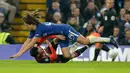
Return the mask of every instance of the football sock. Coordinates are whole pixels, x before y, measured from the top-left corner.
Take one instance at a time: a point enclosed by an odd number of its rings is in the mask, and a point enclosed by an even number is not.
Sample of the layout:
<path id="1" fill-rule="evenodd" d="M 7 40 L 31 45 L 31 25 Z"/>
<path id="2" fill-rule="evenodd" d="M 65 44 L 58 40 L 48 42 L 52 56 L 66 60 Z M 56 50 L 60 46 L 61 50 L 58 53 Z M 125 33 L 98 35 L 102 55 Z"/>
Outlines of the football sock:
<path id="1" fill-rule="evenodd" d="M 100 52 L 100 49 L 95 49 L 95 52 L 93 61 L 96 61 L 98 56 Z"/>
<path id="2" fill-rule="evenodd" d="M 89 37 L 90 43 L 102 42 L 100 43 L 106 43 L 110 42 L 110 38 L 106 38 L 98 37 L 91 37 L 90 39 Z"/>
<path id="3" fill-rule="evenodd" d="M 102 50 L 103 50 L 107 52 L 110 50 L 106 45 L 103 45 Z"/>
<path id="4" fill-rule="evenodd" d="M 86 46 L 82 48 L 77 50 L 73 53 L 73 58 L 76 57 L 77 57 L 83 53 L 88 47 L 87 48 Z"/>

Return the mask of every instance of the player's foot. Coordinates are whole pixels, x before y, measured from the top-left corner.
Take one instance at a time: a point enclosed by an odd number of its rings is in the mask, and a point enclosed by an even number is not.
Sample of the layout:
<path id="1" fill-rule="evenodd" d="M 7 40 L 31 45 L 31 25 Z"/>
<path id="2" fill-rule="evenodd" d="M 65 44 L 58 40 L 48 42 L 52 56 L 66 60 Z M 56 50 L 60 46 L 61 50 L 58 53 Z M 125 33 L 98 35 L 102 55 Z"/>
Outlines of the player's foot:
<path id="1" fill-rule="evenodd" d="M 98 61 L 94 59 L 91 61 L 96 61 L 94 62 Z"/>
<path id="2" fill-rule="evenodd" d="M 117 49 L 118 47 L 118 45 L 116 41 L 115 41 L 113 36 L 110 36 L 110 44 L 114 45 Z"/>
<path id="3" fill-rule="evenodd" d="M 114 58 L 111 60 L 114 61 L 116 59 Z"/>

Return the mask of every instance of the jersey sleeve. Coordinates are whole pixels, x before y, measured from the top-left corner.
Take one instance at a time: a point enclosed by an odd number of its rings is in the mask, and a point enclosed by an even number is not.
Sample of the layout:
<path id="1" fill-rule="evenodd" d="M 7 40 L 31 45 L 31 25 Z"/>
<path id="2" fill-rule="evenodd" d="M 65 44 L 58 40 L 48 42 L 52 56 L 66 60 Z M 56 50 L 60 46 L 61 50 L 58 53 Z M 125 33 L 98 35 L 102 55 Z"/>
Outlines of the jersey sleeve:
<path id="1" fill-rule="evenodd" d="M 50 61 L 53 61 L 57 59 L 56 51 L 55 50 L 52 46 L 53 45 L 49 45 L 49 47 L 51 51 L 50 57 Z"/>
<path id="2" fill-rule="evenodd" d="M 42 37 L 42 36 L 44 33 L 41 27 L 37 27 L 39 28 L 36 28 L 36 31 L 34 37 Z M 44 28 L 43 27 L 43 29 L 44 29 Z"/>
<path id="3" fill-rule="evenodd" d="M 27 37 L 30 38 L 30 39 L 34 37 L 35 33 L 34 31 L 30 31 L 30 35 Z"/>

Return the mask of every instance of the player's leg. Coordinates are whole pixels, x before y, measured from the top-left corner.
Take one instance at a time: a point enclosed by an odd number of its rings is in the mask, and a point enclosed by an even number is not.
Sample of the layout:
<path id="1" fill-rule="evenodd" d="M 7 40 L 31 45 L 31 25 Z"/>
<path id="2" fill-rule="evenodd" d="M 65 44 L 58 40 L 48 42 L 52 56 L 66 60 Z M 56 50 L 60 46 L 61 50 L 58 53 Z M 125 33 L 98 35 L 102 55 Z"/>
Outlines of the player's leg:
<path id="1" fill-rule="evenodd" d="M 69 44 L 69 39 L 65 39 L 67 40 L 59 40 L 58 43 L 60 46 L 62 53 L 65 58 L 69 58 L 70 60 L 71 56 L 69 49 L 69 46 L 68 48 Z"/>
<path id="2" fill-rule="evenodd" d="M 70 53 L 70 48 L 69 47 L 65 47 L 69 45 L 68 42 L 69 44 L 69 40 L 64 40 L 66 41 L 60 41 L 59 44 L 60 44 L 62 53 L 64 57 L 70 59 L 78 56 L 87 49 L 86 47 L 79 50 L 74 53 Z M 80 44 L 73 44 L 77 47 L 75 47 L 76 49 L 79 45 Z M 74 48 L 70 47 L 73 49 L 74 49 Z M 78 46 L 77 46 L 77 45 L 78 45 Z"/>
<path id="3" fill-rule="evenodd" d="M 108 38 L 97 37 L 85 38 L 81 35 L 79 35 L 77 39 L 77 43 L 78 42 L 82 44 L 86 44 L 85 45 L 94 43 L 98 42 L 103 43 L 109 43 L 113 45 L 117 48 L 118 48 L 118 44 L 116 42 L 113 38 L 114 37 Z"/>
<path id="4" fill-rule="evenodd" d="M 96 43 L 95 46 L 95 50 L 94 54 L 95 52 L 93 61 L 96 61 L 101 49 L 103 45 L 99 43 Z"/>
<path id="5" fill-rule="evenodd" d="M 94 57 L 93 61 L 96 61 L 100 52 L 101 49 L 97 48 L 95 48 Z"/>
<path id="6" fill-rule="evenodd" d="M 65 63 L 69 61 L 70 59 L 65 58 L 63 55 L 57 55 L 57 58 L 56 63 Z"/>
<path id="7" fill-rule="evenodd" d="M 69 36 L 68 34 L 69 39 L 72 39 L 73 41 L 77 41 L 78 43 L 86 45 L 99 42 L 100 43 L 110 43 L 116 47 L 118 48 L 118 44 L 116 42 L 113 37 L 109 38 L 98 37 L 92 36 L 94 37 L 86 38 L 84 37 L 74 29 L 71 27 L 69 29 L 69 34 L 68 32 Z"/>
<path id="8" fill-rule="evenodd" d="M 69 46 L 69 49 L 71 54 L 75 52 L 77 48 L 82 44 L 76 42 L 75 43 Z"/>
<path id="9" fill-rule="evenodd" d="M 71 58 L 73 58 L 77 57 L 83 53 L 87 48 L 88 50 L 88 47 L 86 46 L 83 47 L 75 51 L 71 56 Z"/>
<path id="10" fill-rule="evenodd" d="M 107 45 L 103 44 L 102 50 L 106 51 L 107 52 L 111 51 L 110 50 L 110 49 Z M 114 61 L 116 59 L 114 58 L 111 60 Z"/>
<path id="11" fill-rule="evenodd" d="M 58 57 L 56 62 L 59 63 L 65 63 L 69 61 L 71 59 L 77 57 L 83 53 L 83 52 L 89 47 L 86 46 L 82 47 L 82 48 L 77 50 L 74 52 L 72 53 L 74 54 L 70 54 L 71 58 L 65 58 L 65 56 L 61 55 L 57 55 Z"/>
<path id="12" fill-rule="evenodd" d="M 110 49 L 106 46 L 108 45 L 103 44 L 102 50 L 106 51 L 107 53 Z"/>
<path id="13" fill-rule="evenodd" d="M 65 48 L 61 48 L 62 53 L 65 58 L 71 59 L 71 55 L 68 47 L 63 47 Z"/>
<path id="14" fill-rule="evenodd" d="M 86 46 L 82 47 L 82 48 L 77 50 L 71 54 L 70 54 L 69 49 L 66 49 L 69 47 L 63 48 L 61 49 L 64 57 L 70 59 L 77 57 L 83 53 L 83 52 L 89 47 Z"/>
<path id="15" fill-rule="evenodd" d="M 104 44 L 101 45 L 103 46 L 98 47 L 95 49 L 95 53 L 93 61 L 96 61 L 98 56 L 100 52 L 100 50 L 105 50 L 103 51 L 109 52 L 109 50 L 110 50 L 108 46 Z M 111 60 L 114 61 L 116 59 L 114 58 Z"/>
<path id="16" fill-rule="evenodd" d="M 82 54 L 88 48 L 88 46 L 84 46 L 80 48 L 79 49 L 77 48 L 82 45 L 81 44 L 76 42 L 70 46 L 69 46 L 69 50 L 71 54 L 71 58 L 74 58 Z M 78 50 L 77 49 L 78 49 Z"/>

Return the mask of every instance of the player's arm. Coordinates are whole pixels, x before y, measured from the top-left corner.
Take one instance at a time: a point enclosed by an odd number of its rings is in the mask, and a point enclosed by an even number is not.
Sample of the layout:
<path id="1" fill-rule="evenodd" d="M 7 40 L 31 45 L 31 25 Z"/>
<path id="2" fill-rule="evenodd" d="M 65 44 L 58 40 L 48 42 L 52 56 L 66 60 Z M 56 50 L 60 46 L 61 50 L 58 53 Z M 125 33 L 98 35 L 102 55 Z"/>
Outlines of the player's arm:
<path id="1" fill-rule="evenodd" d="M 25 46 L 23 50 L 22 48 L 17 54 L 15 54 L 9 58 L 14 58 L 19 57 L 24 53 L 33 47 L 42 35 L 44 33 L 40 31 L 42 30 L 41 29 L 37 29 L 34 33 L 34 31 L 30 31 L 30 36 L 27 38 L 32 38 L 31 42 L 29 43 L 27 43 L 29 44 Z"/>
<path id="2" fill-rule="evenodd" d="M 18 53 L 21 55 L 27 51 L 34 46 L 36 42 L 37 42 L 39 38 L 38 37 L 34 37 L 31 41 L 24 49 L 19 51 Z"/>
<path id="3" fill-rule="evenodd" d="M 49 37 L 47 36 L 45 37 L 43 37 L 38 40 L 38 46 L 39 46 Z"/>
<path id="4" fill-rule="evenodd" d="M 20 50 L 20 51 L 26 47 L 31 41 L 33 39 L 28 38 L 27 39 L 22 46 Z"/>
<path id="5" fill-rule="evenodd" d="M 39 43 L 38 46 L 39 46 L 48 38 L 57 38 L 61 40 L 65 40 L 65 36 L 61 35 L 53 35 L 49 36 L 43 37 L 37 42 Z"/>
<path id="6" fill-rule="evenodd" d="M 23 49 L 18 52 L 16 56 L 20 57 L 18 56 L 20 56 L 27 51 L 33 47 L 42 35 L 41 29 L 37 29 L 35 32 L 31 31 L 30 34 L 31 35 L 27 38 L 32 38 L 31 42 Z"/>
<path id="7" fill-rule="evenodd" d="M 24 49 L 31 41 L 34 36 L 34 32 L 32 31 L 30 31 L 30 34 L 27 39 L 22 46 L 20 50 L 20 51 Z"/>
<path id="8" fill-rule="evenodd" d="M 33 47 L 38 40 L 39 38 L 38 37 L 34 37 L 28 45 L 23 49 L 22 49 L 16 54 L 10 57 L 10 58 L 14 58 L 19 57 L 24 53 Z"/>
<path id="9" fill-rule="evenodd" d="M 48 45 L 51 51 L 51 54 L 49 56 L 51 61 L 53 61 L 57 59 L 56 51 L 55 50 L 51 44 L 47 39 L 46 42 Z"/>
<path id="10" fill-rule="evenodd" d="M 48 36 L 40 38 L 40 40 L 38 42 L 38 46 L 39 46 L 48 38 L 56 38 L 56 35 L 50 35 L 52 36 Z"/>

